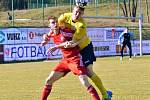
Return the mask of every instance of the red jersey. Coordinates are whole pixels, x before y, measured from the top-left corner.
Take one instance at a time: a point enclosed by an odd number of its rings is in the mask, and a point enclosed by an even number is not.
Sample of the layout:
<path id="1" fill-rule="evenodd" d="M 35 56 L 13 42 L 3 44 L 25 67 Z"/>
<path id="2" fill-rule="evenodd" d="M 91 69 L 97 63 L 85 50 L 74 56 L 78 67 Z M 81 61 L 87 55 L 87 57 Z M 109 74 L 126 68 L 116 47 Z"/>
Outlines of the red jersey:
<path id="1" fill-rule="evenodd" d="M 59 33 L 56 34 L 52 32 L 50 34 L 50 38 L 52 38 L 55 44 L 59 44 L 64 42 L 72 40 L 73 33 L 74 32 L 68 29 L 62 29 L 64 30 L 59 29 Z M 61 49 L 63 57 L 63 58 L 73 60 L 79 58 L 80 58 L 80 52 L 78 46 L 71 48 L 66 48 L 62 47 Z"/>

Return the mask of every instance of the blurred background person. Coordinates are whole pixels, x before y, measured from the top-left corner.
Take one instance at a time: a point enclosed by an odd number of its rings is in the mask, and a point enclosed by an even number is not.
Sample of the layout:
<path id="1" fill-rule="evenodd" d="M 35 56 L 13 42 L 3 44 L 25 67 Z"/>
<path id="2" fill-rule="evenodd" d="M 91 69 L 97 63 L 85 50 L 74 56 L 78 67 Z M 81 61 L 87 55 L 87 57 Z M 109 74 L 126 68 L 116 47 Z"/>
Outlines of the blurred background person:
<path id="1" fill-rule="evenodd" d="M 126 45 L 128 46 L 129 50 L 129 56 L 130 56 L 129 60 L 131 60 L 132 56 L 132 50 L 131 39 L 135 38 L 134 37 L 134 33 L 132 32 L 128 32 L 128 28 L 127 28 L 120 34 L 118 42 L 119 45 L 122 44 L 121 51 L 121 55 L 120 59 L 122 62 L 123 58 L 123 52 Z"/>

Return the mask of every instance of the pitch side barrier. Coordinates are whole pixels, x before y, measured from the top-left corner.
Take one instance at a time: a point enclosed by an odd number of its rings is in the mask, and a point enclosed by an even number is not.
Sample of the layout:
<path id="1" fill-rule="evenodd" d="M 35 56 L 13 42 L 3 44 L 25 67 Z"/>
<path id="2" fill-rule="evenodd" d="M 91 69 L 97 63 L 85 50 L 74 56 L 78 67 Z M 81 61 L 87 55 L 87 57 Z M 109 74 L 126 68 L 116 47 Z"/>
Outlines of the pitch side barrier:
<path id="1" fill-rule="evenodd" d="M 99 19 L 138 19 L 139 21 L 139 29 L 140 43 L 140 56 L 142 56 L 142 27 L 143 17 L 143 13 L 142 15 L 140 11 L 140 16 L 138 17 L 131 17 L 117 16 L 84 16 L 84 18 L 92 19 L 90 18 Z M 140 1 L 141 2 L 140 0 L 139 0 L 139 4 L 141 5 Z"/>
<path id="2" fill-rule="evenodd" d="M 45 34 L 49 32 L 49 28 L 1 28 L 0 31 L 0 62 L 28 61 L 40 60 L 45 59 L 56 59 L 61 58 L 61 54 L 60 50 L 56 51 L 53 55 L 48 55 L 46 52 L 46 51 L 49 47 L 53 45 L 53 43 L 51 40 L 48 45 L 42 47 L 39 45 L 42 40 L 43 33 L 44 34 Z M 87 28 L 87 31 L 88 35 L 92 41 L 93 43 L 95 55 L 98 57 L 99 56 L 103 56 L 120 55 L 119 49 L 120 50 L 119 46 L 117 44 L 118 38 L 121 33 L 125 28 L 126 27 L 121 27 L 113 28 L 115 27 L 110 27 L 108 28 Z M 150 45 L 149 41 L 145 42 L 144 43 L 144 48 L 143 46 L 144 52 L 145 53 L 150 53 L 149 46 Z M 139 42 L 136 42 L 135 45 L 136 46 L 135 48 L 137 52 L 138 55 L 139 53 Z M 127 50 L 126 54 L 128 52 L 128 48 Z"/>
<path id="3" fill-rule="evenodd" d="M 33 61 L 46 59 L 50 58 L 54 59 L 55 58 L 60 58 L 61 56 L 60 52 L 57 51 L 57 56 L 54 52 L 55 56 L 48 55 L 46 52 L 49 47 L 53 45 L 53 43 L 51 40 L 48 45 L 44 46 L 40 46 L 40 41 L 41 43 L 43 34 L 45 34 L 49 32 L 49 28 L 0 28 L 0 62 L 9 62 L 26 61 Z"/>

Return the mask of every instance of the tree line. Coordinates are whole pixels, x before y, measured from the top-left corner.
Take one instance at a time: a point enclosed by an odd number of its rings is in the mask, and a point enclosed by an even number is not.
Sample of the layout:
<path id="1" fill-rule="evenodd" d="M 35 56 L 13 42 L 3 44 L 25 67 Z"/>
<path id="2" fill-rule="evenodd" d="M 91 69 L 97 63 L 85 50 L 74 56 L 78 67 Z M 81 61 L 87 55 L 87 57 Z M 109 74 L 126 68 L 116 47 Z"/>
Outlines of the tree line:
<path id="1" fill-rule="evenodd" d="M 42 4 L 43 1 L 43 4 L 48 4 L 63 3 L 69 3 L 70 1 L 70 0 L 0 0 L 0 10 L 4 11 L 9 10 L 13 9 L 12 8 L 12 1 L 13 1 L 13 7 L 14 11 L 16 9 L 20 10 L 23 9 L 28 9 L 29 5 L 34 3 L 35 4 Z"/>
<path id="2" fill-rule="evenodd" d="M 37 5 L 42 5 L 42 1 L 44 5 L 45 4 L 49 4 L 53 5 L 57 4 L 55 5 L 60 4 L 66 4 L 66 3 L 70 4 L 70 0 L 5 0 L 0 0 L 0 9 L 1 11 L 12 10 L 12 1 L 13 1 L 13 8 L 14 10 L 18 9 L 19 10 L 23 9 L 27 9 L 29 8 L 31 4 L 35 4 L 35 6 Z M 137 13 L 138 1 L 140 0 L 120 0 L 120 10 L 121 8 L 125 17 L 136 17 Z M 147 14 L 146 13 L 148 21 L 149 22 L 150 20 L 149 15 L 148 0 L 144 0 L 143 2 L 145 1 L 146 10 Z M 99 2 L 97 3 L 104 3 L 106 2 L 107 4 L 108 0 L 98 0 Z M 109 0 L 113 3 L 118 3 L 118 0 Z M 90 0 L 94 3 L 95 0 Z M 136 19 L 132 19 L 133 23 L 135 20 Z M 75 1 L 71 0 L 72 3 L 76 1 L 74 0 Z M 39 6 L 41 7 L 43 6 Z"/>

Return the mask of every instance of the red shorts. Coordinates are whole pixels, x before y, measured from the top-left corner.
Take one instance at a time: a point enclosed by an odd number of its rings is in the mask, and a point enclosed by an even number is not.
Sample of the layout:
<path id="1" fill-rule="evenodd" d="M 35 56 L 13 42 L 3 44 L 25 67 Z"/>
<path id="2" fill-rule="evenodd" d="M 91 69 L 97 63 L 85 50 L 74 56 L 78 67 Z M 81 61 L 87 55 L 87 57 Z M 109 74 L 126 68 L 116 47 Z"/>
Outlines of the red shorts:
<path id="1" fill-rule="evenodd" d="M 62 59 L 60 63 L 58 65 L 57 64 L 53 70 L 59 72 L 63 72 L 64 74 L 64 76 L 71 71 L 76 75 L 86 75 L 87 74 L 87 70 L 86 67 L 80 65 L 80 60 L 76 60 L 72 61 L 64 59 Z"/>

